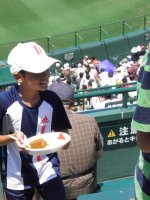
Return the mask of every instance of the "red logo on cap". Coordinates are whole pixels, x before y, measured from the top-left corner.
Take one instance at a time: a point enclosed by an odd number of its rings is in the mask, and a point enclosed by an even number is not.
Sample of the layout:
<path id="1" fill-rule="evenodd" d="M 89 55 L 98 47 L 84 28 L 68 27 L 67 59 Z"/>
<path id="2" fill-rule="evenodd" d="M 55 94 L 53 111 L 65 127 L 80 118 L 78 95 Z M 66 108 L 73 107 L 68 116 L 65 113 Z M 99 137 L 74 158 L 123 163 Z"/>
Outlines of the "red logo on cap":
<path id="1" fill-rule="evenodd" d="M 42 50 L 39 45 L 35 45 L 34 48 L 36 50 L 37 54 L 39 54 L 43 51 Z"/>

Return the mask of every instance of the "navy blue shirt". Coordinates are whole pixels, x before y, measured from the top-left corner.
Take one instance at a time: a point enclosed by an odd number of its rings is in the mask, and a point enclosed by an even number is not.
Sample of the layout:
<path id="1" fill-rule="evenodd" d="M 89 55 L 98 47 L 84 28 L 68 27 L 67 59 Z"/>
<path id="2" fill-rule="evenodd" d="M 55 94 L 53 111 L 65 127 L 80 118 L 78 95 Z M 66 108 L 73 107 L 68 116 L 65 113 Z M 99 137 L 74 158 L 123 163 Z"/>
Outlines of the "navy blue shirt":
<path id="1" fill-rule="evenodd" d="M 2 123 L 3 117 L 7 114 L 10 118 L 11 123 L 14 130 L 14 132 L 21 131 L 28 137 L 40 134 L 48 133 L 52 134 L 51 131 L 60 131 L 64 129 L 68 129 L 72 127 L 71 126 L 67 116 L 65 110 L 59 97 L 53 92 L 48 90 L 40 92 L 41 99 L 39 103 L 34 107 L 29 107 L 24 104 L 19 96 L 18 91 L 18 87 L 17 85 L 8 90 L 0 93 L 0 130 L 2 133 Z M 2 146 L 0 152 L 1 170 L 1 174 L 3 186 L 9 189 L 20 190 L 26 189 L 30 187 L 35 184 L 41 184 L 60 175 L 59 161 L 56 153 L 51 154 L 47 155 L 37 156 L 33 156 L 19 151 L 17 146 L 15 142 Z"/>

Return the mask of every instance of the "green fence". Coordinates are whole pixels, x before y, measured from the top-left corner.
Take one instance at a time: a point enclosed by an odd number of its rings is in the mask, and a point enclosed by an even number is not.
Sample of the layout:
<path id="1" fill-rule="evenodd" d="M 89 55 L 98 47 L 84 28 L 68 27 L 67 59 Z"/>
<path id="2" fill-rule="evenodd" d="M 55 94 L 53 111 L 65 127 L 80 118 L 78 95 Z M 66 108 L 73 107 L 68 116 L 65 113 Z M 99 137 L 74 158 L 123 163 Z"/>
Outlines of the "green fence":
<path id="1" fill-rule="evenodd" d="M 138 31 L 139 30 L 147 30 L 148 27 L 150 27 L 150 15 L 144 15 L 133 18 L 131 18 L 127 20 L 116 22 L 109 24 L 102 25 L 93 27 L 89 29 L 84 29 L 73 32 L 56 35 L 49 37 L 49 52 L 50 50 L 52 51 L 64 48 L 81 46 L 88 43 L 99 42 L 103 41 L 116 36 L 121 35 L 125 36 L 127 34 Z"/>
<path id="2" fill-rule="evenodd" d="M 77 30 L 77 31 L 58 34 L 56 35 L 46 36 L 42 38 L 30 38 L 29 40 L 35 41 L 41 45 L 42 45 L 45 50 L 51 55 L 61 58 L 62 61 L 78 61 L 82 58 L 83 54 L 88 54 L 97 56 L 99 58 L 111 57 L 115 60 L 117 55 L 120 55 L 125 52 L 128 53 L 131 47 L 140 43 L 146 44 L 149 39 L 149 35 L 146 38 L 146 34 L 149 34 L 149 30 L 150 24 L 150 14 L 146 14 L 148 15 L 144 15 L 113 23 L 92 27 L 88 29 Z M 0 60 L 6 60 L 7 56 L 10 51 L 17 43 L 23 41 L 15 41 L 15 42 L 4 44 L 0 44 Z M 1 66 L 4 63 L 0 63 Z M 116 47 L 117 44 L 117 49 Z"/>
<path id="3" fill-rule="evenodd" d="M 138 158 L 139 150 L 137 146 L 136 139 L 136 131 L 131 128 L 131 122 L 134 112 L 136 105 L 127 105 L 126 97 L 127 91 L 123 88 L 118 88 L 113 91 L 108 90 L 102 91 L 97 91 L 97 95 L 103 95 L 108 92 L 119 92 L 124 93 L 124 104 L 122 101 L 122 106 L 115 107 L 111 108 L 92 110 L 87 110 L 78 113 L 94 116 L 97 122 L 104 139 L 104 153 L 102 159 L 98 160 L 97 167 L 97 175 L 98 181 L 103 181 L 130 176 L 134 176 L 134 169 Z M 87 97 L 86 94 L 75 94 L 76 99 L 80 98 Z M 134 91 L 136 87 L 129 88 Z M 94 92 L 93 95 L 96 95 L 96 92 Z M 88 95 L 91 96 L 92 94 L 92 93 Z"/>

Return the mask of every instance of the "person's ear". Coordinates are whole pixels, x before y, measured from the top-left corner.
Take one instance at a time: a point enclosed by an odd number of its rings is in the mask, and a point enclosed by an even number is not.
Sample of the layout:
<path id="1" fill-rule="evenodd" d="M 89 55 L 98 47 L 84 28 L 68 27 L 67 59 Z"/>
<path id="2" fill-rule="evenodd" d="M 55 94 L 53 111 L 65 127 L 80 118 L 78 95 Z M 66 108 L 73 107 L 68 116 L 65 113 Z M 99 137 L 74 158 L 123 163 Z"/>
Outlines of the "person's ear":
<path id="1" fill-rule="evenodd" d="M 19 86 L 20 84 L 21 86 L 22 80 L 22 74 L 17 72 L 13 74 L 15 79 L 16 79 L 16 80 Z"/>

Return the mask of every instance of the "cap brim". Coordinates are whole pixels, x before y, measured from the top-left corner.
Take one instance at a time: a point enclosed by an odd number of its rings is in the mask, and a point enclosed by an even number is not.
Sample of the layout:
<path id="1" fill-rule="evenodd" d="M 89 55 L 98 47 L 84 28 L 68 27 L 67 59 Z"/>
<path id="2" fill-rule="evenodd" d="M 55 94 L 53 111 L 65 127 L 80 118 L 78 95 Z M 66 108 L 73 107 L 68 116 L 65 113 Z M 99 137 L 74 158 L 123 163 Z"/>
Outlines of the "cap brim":
<path id="1" fill-rule="evenodd" d="M 26 65 L 26 71 L 33 73 L 41 73 L 45 71 L 51 67 L 51 66 L 57 62 L 61 62 L 59 60 L 46 56 L 45 59 L 42 60 L 38 59 L 40 60 L 36 59 L 34 63 L 31 68 L 30 65 L 28 68 Z"/>

